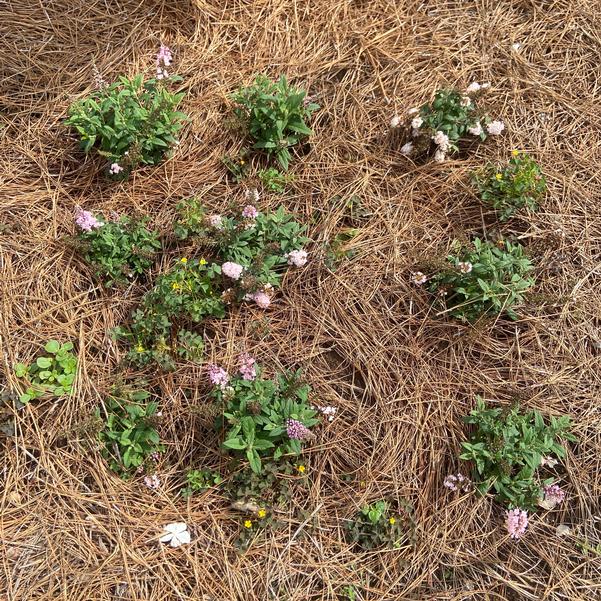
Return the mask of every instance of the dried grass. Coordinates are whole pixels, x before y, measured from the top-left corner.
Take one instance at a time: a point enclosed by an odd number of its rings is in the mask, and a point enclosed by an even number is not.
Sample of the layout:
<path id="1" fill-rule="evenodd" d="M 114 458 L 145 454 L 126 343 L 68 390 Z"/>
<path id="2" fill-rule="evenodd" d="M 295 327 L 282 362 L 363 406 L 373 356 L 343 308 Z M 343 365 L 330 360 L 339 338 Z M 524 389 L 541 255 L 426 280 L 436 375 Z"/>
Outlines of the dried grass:
<path id="1" fill-rule="evenodd" d="M 0 503 L 0 596 L 10 600 L 335 600 L 347 584 L 356 585 L 360 600 L 589 600 L 601 598 L 600 557 L 577 550 L 576 539 L 599 545 L 601 528 L 599 326 L 600 210 L 599 5 L 591 0 L 508 1 L 322 0 L 189 1 L 9 0 L 2 5 L 3 43 L 1 98 L 0 339 L 4 377 L 13 386 L 12 363 L 30 359 L 50 337 L 76 341 L 81 368 L 74 397 L 59 404 L 33 403 L 16 414 L 17 437 L 3 437 Z M 113 383 L 123 351 L 109 339 L 108 330 L 124 320 L 143 292 L 137 287 L 112 293 L 100 290 L 84 264 L 60 239 L 73 232 L 73 206 L 150 214 L 159 227 L 168 228 L 179 198 L 197 192 L 215 210 L 242 196 L 240 188 L 227 182 L 219 158 L 240 142 L 225 126 L 228 93 L 261 71 L 286 74 L 307 86 L 324 109 L 317 116 L 310 152 L 292 164 L 296 182 L 283 197 L 284 204 L 312 225 L 313 253 L 343 225 L 343 210 L 332 198 L 357 194 L 371 213 L 352 244 L 357 256 L 332 274 L 315 259 L 303 272 L 287 275 L 281 296 L 267 315 L 269 335 L 254 327 L 262 315 L 247 306 L 216 325 L 207 351 L 222 363 L 232 362 L 241 347 L 252 352 L 268 367 L 302 366 L 320 401 L 340 408 L 309 453 L 310 491 L 296 494 L 285 531 L 274 533 L 239 557 L 232 551 L 238 525 L 225 499 L 210 493 L 183 503 L 174 496 L 187 465 L 219 462 L 216 441 L 195 416 L 206 398 L 196 389 L 201 369 L 184 365 L 174 374 L 147 373 L 163 397 L 162 436 L 170 445 L 161 469 L 165 486 L 158 494 L 114 477 L 78 429 Z M 483 161 L 507 156 L 509 148 L 527 149 L 541 162 L 552 189 L 541 213 L 502 227 L 530 246 L 538 266 L 539 285 L 520 322 L 469 327 L 435 317 L 426 297 L 407 283 L 415 261 L 446 251 L 452 237 L 489 233 L 496 227 L 467 186 L 469 170 Z M 462 421 L 476 394 L 508 403 L 517 393 L 526 404 L 552 414 L 571 413 L 580 442 L 571 449 L 562 478 L 570 499 L 561 509 L 533 516 L 527 537 L 516 544 L 505 535 L 501 509 L 489 499 L 447 496 L 441 483 L 456 468 Z M 191 121 L 176 157 L 157 168 L 138 171 L 124 184 L 106 182 L 95 159 L 84 160 L 62 122 L 70 102 L 91 88 L 94 61 L 106 79 L 150 67 L 160 39 L 173 47 Z M 507 134 L 446 165 L 412 166 L 399 155 L 386 130 L 391 116 L 427 99 L 440 84 L 465 85 L 473 80 L 494 82 L 489 111 L 508 122 Z M 342 536 L 341 524 L 363 503 L 384 496 L 409 498 L 416 510 L 418 541 L 414 550 L 354 554 Z M 184 520 L 194 529 L 193 545 L 174 550 L 156 544 L 162 524 Z M 574 535 L 561 539 L 554 533 L 557 524 L 570 524 Z M 281 201 L 274 195 L 263 199 L 262 209 Z M 305 509 L 312 519 L 297 521 L 297 509 Z"/>

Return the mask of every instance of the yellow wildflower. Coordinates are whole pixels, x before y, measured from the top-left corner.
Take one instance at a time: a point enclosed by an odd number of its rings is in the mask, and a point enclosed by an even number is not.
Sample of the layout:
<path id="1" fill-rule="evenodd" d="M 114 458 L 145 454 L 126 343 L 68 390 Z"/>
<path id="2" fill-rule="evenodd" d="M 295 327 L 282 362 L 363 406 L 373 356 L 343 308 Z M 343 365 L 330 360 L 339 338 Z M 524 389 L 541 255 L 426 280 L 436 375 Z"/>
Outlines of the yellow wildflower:
<path id="1" fill-rule="evenodd" d="M 251 528 L 252 526 L 252 521 L 250 520 L 246 520 L 244 523 L 244 527 L 247 528 Z"/>
<path id="2" fill-rule="evenodd" d="M 501 173 L 497 173 L 495 176 L 497 180 L 502 180 L 502 176 L 503 177 Z"/>
<path id="3" fill-rule="evenodd" d="M 259 511 L 257 513 L 258 517 L 261 518 L 265 518 L 266 516 L 266 510 L 264 509 L 259 509 Z"/>
<path id="4" fill-rule="evenodd" d="M 389 523 L 392 525 L 394 525 L 396 523 L 396 519 L 394 517 L 390 517 L 389 519 Z"/>
<path id="5" fill-rule="evenodd" d="M 184 257 L 184 259 L 183 257 L 180 261 L 181 263 L 186 264 L 188 260 L 188 259 Z"/>
<path id="6" fill-rule="evenodd" d="M 519 155 L 519 151 L 517 150 L 512 150 L 512 152 L 511 153 L 513 157 L 514 155 L 514 157 Z"/>
<path id="7" fill-rule="evenodd" d="M 298 467 L 297 465 L 297 469 L 301 474 L 304 473 L 305 473 L 306 469 L 304 465 L 299 465 Z"/>
<path id="8" fill-rule="evenodd" d="M 172 284 L 172 288 L 173 290 L 177 290 L 181 289 L 181 285 L 177 282 L 173 282 Z"/>
<path id="9" fill-rule="evenodd" d="M 207 261 L 203 258 L 201 258 L 199 262 L 200 265 L 206 265 L 207 263 Z"/>
<path id="10" fill-rule="evenodd" d="M 136 346 L 136 351 L 139 353 L 141 353 L 145 351 L 144 347 L 140 344 Z"/>

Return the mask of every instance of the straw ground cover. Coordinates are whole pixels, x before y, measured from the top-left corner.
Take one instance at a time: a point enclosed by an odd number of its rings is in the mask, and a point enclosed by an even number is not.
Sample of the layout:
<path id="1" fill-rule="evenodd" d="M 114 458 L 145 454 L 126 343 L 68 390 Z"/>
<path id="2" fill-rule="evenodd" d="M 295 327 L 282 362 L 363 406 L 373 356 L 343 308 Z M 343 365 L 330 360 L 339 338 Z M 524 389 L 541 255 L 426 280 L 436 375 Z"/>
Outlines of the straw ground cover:
<path id="1" fill-rule="evenodd" d="M 17 387 L 13 364 L 30 362 L 48 340 L 73 341 L 79 359 L 73 394 L 58 402 L 32 402 L 17 411 L 12 403 L 2 406 L 0 520 L 0 597 L 12 600 L 315 599 L 423 600 L 428 599 L 593 599 L 599 596 L 600 497 L 599 354 L 600 179 L 599 174 L 599 18 L 596 3 L 587 1 L 511 2 L 260 1 L 256 2 L 30 2 L 11 0 L 2 7 L 4 50 L 2 59 L 0 153 L 2 157 L 0 319 L 3 388 Z M 247 305 L 212 324 L 205 341 L 207 359 L 232 367 L 240 351 L 248 351 L 272 372 L 301 366 L 319 404 L 338 407 L 335 419 L 321 427 L 304 455 L 307 489 L 292 481 L 290 506 L 276 517 L 286 526 L 266 533 L 240 555 L 233 548 L 242 521 L 219 490 L 180 498 L 185 469 L 221 466 L 225 460 L 206 411 L 208 396 L 203 368 L 183 361 L 172 374 L 149 369 L 136 374 L 122 365 L 125 349 L 110 338 L 108 331 L 126 320 L 145 290 L 139 285 L 107 291 L 63 238 L 72 234 L 75 207 L 151 218 L 152 226 L 167 232 L 176 217 L 176 203 L 194 193 L 217 212 L 244 200 L 242 187 L 227 179 L 221 158 L 241 144 L 240 136 L 224 126 L 231 109 L 229 94 L 261 72 L 302 84 L 321 107 L 310 123 L 315 133 L 290 166 L 294 178 L 282 195 L 264 193 L 258 204 L 262 211 L 283 204 L 310 228 L 310 261 L 302 271 L 290 271 L 268 312 Z M 503 509 L 490 498 L 444 489 L 443 478 L 466 467 L 457 460 L 467 430 L 461 419 L 474 407 L 476 395 L 508 405 L 515 398 L 547 415 L 571 415 L 576 438 L 557 474 L 568 499 L 554 510 L 533 513 L 527 533 L 516 543 L 503 529 Z M 93 63 L 107 80 L 149 69 L 160 40 L 171 46 L 185 96 L 181 109 L 190 116 L 175 156 L 158 166 L 137 170 L 123 183 L 105 180 L 101 161 L 84 157 L 63 122 L 71 102 L 93 86 Z M 503 318 L 469 326 L 438 315 L 426 291 L 410 284 L 411 271 L 449 253 L 452 240 L 485 235 L 493 239 L 499 229 L 524 243 L 534 261 L 537 284 L 515 322 Z M 507 124 L 504 134 L 441 163 L 413 164 L 399 153 L 400 144 L 387 127 L 392 115 L 427 101 L 443 84 L 464 87 L 473 80 L 493 82 L 486 107 Z M 107 397 L 116 378 L 143 375 L 160 395 L 160 435 L 167 448 L 158 465 L 163 486 L 151 491 L 136 479 L 125 482 L 109 471 L 91 433 L 95 408 Z M 485 162 L 505 162 L 512 148 L 524 149 L 542 165 L 549 191 L 538 212 L 500 224 L 473 192 L 470 173 Z M 416 528 L 414 546 L 361 553 L 345 539 L 345 524 L 362 506 L 382 498 L 412 503 Z M 325 248 L 345 226 L 359 229 L 350 242 L 352 257 L 332 271 L 324 267 Z M 188 523 L 192 543 L 175 549 L 157 542 L 165 523 Z M 182 252 L 170 245 L 153 268 L 153 276 L 165 271 Z M 352 221 L 345 202 L 360 197 L 362 218 Z M 571 527 L 563 538 L 556 535 L 558 524 Z"/>

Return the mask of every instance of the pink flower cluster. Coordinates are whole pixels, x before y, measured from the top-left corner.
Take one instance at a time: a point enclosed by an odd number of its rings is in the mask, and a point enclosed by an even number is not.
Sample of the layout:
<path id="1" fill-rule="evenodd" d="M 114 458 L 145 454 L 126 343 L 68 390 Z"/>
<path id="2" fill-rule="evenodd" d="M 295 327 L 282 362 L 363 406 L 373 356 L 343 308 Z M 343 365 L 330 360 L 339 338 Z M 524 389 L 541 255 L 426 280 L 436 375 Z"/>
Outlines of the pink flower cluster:
<path id="1" fill-rule="evenodd" d="M 245 295 L 244 300 L 250 301 L 254 301 L 261 309 L 266 309 L 270 306 L 271 302 L 271 298 L 266 292 L 262 291 L 258 291 L 253 293 L 249 293 Z"/>
<path id="2" fill-rule="evenodd" d="M 144 483 L 149 489 L 154 490 L 158 489 L 160 487 L 161 483 L 159 476 L 156 474 L 152 474 L 154 475 L 148 476 L 148 475 L 144 477 Z"/>
<path id="3" fill-rule="evenodd" d="M 544 500 L 553 506 L 558 504 L 562 502 L 565 498 L 565 491 L 562 490 L 558 484 L 554 484 L 552 485 L 548 485 L 544 487 Z"/>
<path id="4" fill-rule="evenodd" d="M 223 217 L 218 214 L 208 215 L 207 220 L 210 226 L 216 229 L 222 229 L 223 227 Z"/>
<path id="5" fill-rule="evenodd" d="M 117 163 L 112 163 L 109 169 L 110 174 L 115 175 L 116 175 L 123 171 L 123 167 L 121 166 Z"/>
<path id="6" fill-rule="evenodd" d="M 259 213 L 257 209 L 254 205 L 249 205 L 245 206 L 242 212 L 242 216 L 245 218 L 250 219 L 256 219 Z"/>
<path id="7" fill-rule="evenodd" d="M 239 357 L 239 371 L 242 376 L 244 380 L 253 381 L 256 377 L 256 361 L 250 354 L 246 353 L 242 353 Z"/>
<path id="8" fill-rule="evenodd" d="M 172 54 L 169 48 L 162 43 L 156 58 L 156 65 L 157 79 L 161 80 L 162 79 L 169 76 L 166 67 L 170 66 L 172 61 Z"/>
<path id="9" fill-rule="evenodd" d="M 288 265 L 292 265 L 298 267 L 304 266 L 307 262 L 308 254 L 305 250 L 300 249 L 298 250 L 294 250 L 284 255 L 287 260 Z"/>
<path id="10" fill-rule="evenodd" d="M 93 229 L 101 227 L 103 223 L 96 219 L 93 214 L 89 211 L 84 210 L 80 207 L 76 207 L 75 222 L 80 229 L 84 231 L 89 232 Z"/>
<path id="11" fill-rule="evenodd" d="M 443 482 L 443 486 L 453 491 L 457 491 L 460 490 L 464 492 L 469 492 L 470 488 L 470 480 L 466 477 L 459 473 L 455 475 L 452 474 L 447 476 Z"/>
<path id="12" fill-rule="evenodd" d="M 214 364 L 210 364 L 207 366 L 207 370 L 208 376 L 210 381 L 213 385 L 218 386 L 223 390 L 229 381 L 229 376 L 226 370 Z"/>
<path id="13" fill-rule="evenodd" d="M 294 419 L 288 419 L 287 424 L 287 434 L 290 439 L 303 440 L 312 436 L 311 431 L 299 421 Z"/>
<path id="14" fill-rule="evenodd" d="M 241 265 L 234 262 L 225 262 L 221 267 L 224 275 L 233 279 L 238 280 L 242 274 L 244 267 Z"/>
<path id="15" fill-rule="evenodd" d="M 526 531 L 528 524 L 528 516 L 527 511 L 516 508 L 506 512 L 506 528 L 511 537 L 518 540 Z"/>

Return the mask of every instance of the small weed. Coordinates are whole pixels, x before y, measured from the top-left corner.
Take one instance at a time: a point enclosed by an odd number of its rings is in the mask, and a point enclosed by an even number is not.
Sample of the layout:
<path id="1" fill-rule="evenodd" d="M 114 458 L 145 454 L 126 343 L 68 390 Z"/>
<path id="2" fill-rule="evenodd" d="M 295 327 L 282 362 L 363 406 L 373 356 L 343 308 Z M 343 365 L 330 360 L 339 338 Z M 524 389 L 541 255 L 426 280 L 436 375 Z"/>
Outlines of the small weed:
<path id="1" fill-rule="evenodd" d="M 186 473 L 186 486 L 182 491 L 183 498 L 188 498 L 192 496 L 196 493 L 204 492 L 204 491 L 222 484 L 223 480 L 219 473 L 205 469 L 200 470 L 191 470 Z"/>
<path id="2" fill-rule="evenodd" d="M 337 234 L 330 243 L 326 245 L 326 250 L 324 262 L 327 268 L 332 271 L 335 271 L 341 262 L 352 259 L 356 254 L 355 250 L 348 248 L 348 245 L 359 232 L 357 228 L 344 228 Z"/>
<path id="3" fill-rule="evenodd" d="M 263 186 L 266 190 L 277 193 L 283 193 L 287 184 L 291 183 L 295 179 L 292 175 L 283 173 L 273 167 L 269 167 L 271 168 L 260 170 L 257 175 Z"/>

